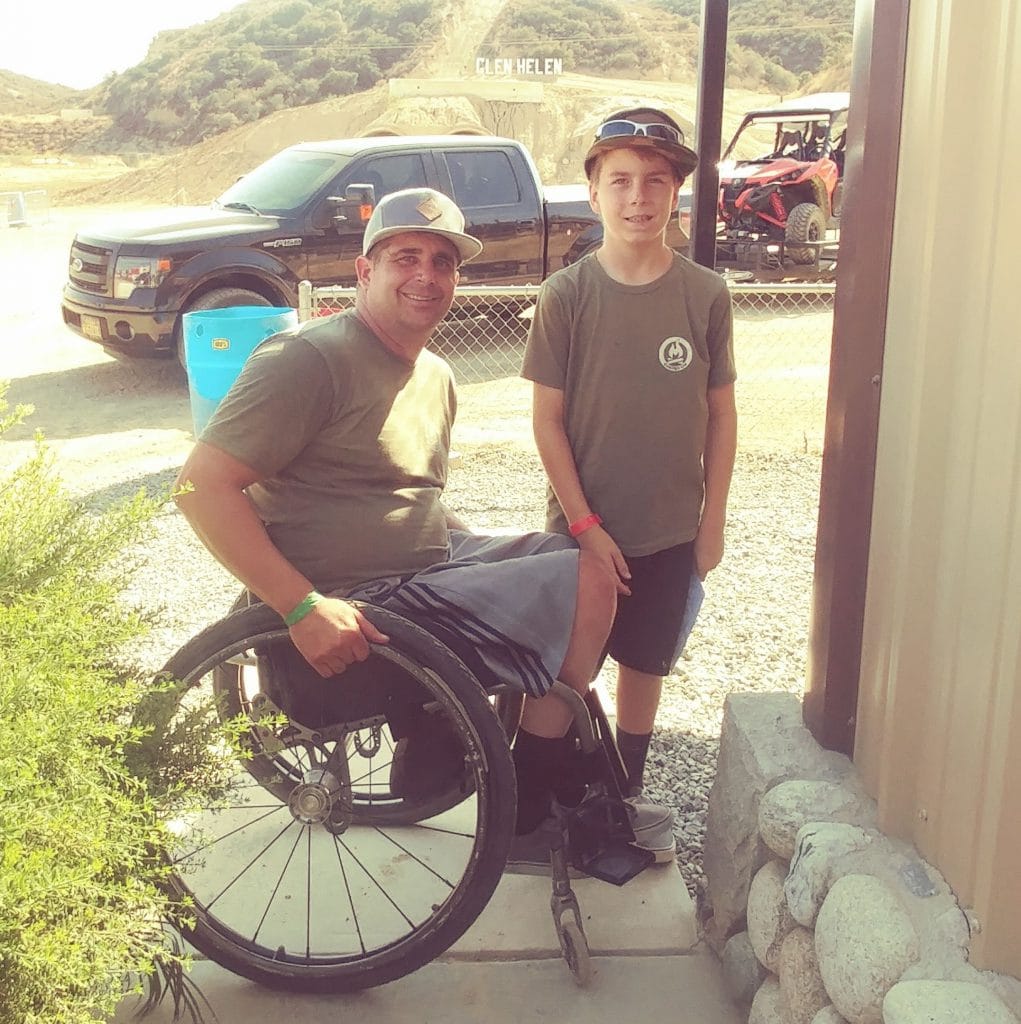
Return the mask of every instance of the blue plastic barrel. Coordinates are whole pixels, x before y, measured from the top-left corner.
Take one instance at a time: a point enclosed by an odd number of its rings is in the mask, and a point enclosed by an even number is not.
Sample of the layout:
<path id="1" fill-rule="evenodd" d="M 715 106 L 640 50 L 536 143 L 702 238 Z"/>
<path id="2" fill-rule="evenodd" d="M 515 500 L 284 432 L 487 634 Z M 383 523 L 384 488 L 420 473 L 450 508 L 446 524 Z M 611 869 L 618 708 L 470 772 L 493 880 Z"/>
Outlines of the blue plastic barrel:
<path id="1" fill-rule="evenodd" d="M 260 343 L 273 334 L 298 326 L 297 310 L 287 307 L 237 306 L 190 312 L 183 315 L 183 334 L 192 413 L 195 436 L 199 436 L 218 404 L 227 393 L 250 354 Z"/>

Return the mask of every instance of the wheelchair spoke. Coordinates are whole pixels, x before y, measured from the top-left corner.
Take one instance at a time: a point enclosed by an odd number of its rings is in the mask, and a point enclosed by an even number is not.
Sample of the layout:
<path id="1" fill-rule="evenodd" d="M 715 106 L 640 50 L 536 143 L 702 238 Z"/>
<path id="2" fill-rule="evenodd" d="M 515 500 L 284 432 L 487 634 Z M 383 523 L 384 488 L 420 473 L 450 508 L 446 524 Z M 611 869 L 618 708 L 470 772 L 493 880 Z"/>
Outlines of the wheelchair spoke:
<path id="1" fill-rule="evenodd" d="M 373 874 L 347 845 L 341 842 L 345 851 L 358 866 L 379 892 L 400 915 L 409 926 L 414 927 L 414 923 L 394 900 Z"/>
<path id="2" fill-rule="evenodd" d="M 229 831 L 209 840 L 186 853 L 174 856 L 174 863 L 179 864 L 227 839 L 240 833 L 256 822 L 261 821 L 284 809 L 281 805 L 275 805 L 266 813 L 261 815 L 253 822 L 246 822 Z M 234 809 L 249 809 L 247 804 L 234 805 Z M 212 809 L 214 813 L 222 809 L 218 806 Z M 288 821 L 286 828 L 292 822 Z"/>
<path id="3" fill-rule="evenodd" d="M 301 839 L 302 831 L 299 831 L 292 846 L 285 863 L 279 874 L 276 884 L 272 890 L 265 909 L 252 937 L 252 941 L 256 941 L 274 901 L 279 891 L 288 867 L 292 859 Z M 305 832 L 311 832 L 306 827 Z"/>
<path id="4" fill-rule="evenodd" d="M 456 883 L 456 880 L 452 882 L 450 880 L 439 873 L 406 846 L 400 843 L 381 829 L 376 830 L 391 842 L 399 849 L 406 854 L 414 861 L 418 863 L 435 877 L 452 889 Z"/>
<path id="5" fill-rule="evenodd" d="M 343 883 L 348 905 L 351 911 L 353 923 L 356 930 L 360 951 L 363 955 L 366 951 L 366 946 L 359 919 L 355 907 L 350 881 L 341 854 L 342 845 L 338 837 L 334 836 L 334 847 L 338 865 Z"/>
<path id="6" fill-rule="evenodd" d="M 254 856 L 207 904 L 210 908 L 230 890 L 233 885 L 255 865 L 261 855 L 267 852 L 271 846 L 275 844 L 277 840 L 283 837 L 290 828 L 294 825 L 294 821 L 289 821 L 263 848 L 259 853 Z"/>

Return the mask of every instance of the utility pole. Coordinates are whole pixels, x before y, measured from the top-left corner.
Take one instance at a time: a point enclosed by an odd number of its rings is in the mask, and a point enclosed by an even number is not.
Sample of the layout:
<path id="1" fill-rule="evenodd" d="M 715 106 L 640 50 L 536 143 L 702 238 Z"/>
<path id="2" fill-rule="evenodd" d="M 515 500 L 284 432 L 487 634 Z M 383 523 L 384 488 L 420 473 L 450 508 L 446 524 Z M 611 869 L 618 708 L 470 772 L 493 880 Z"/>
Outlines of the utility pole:
<path id="1" fill-rule="evenodd" d="M 716 235 L 719 182 L 718 164 L 721 156 L 723 103 L 726 67 L 727 36 L 729 17 L 729 0 L 701 0 L 701 35 L 699 56 L 696 122 L 696 149 L 699 155 L 699 164 L 695 173 L 691 229 L 691 258 L 699 264 L 714 269 L 716 261 Z"/>

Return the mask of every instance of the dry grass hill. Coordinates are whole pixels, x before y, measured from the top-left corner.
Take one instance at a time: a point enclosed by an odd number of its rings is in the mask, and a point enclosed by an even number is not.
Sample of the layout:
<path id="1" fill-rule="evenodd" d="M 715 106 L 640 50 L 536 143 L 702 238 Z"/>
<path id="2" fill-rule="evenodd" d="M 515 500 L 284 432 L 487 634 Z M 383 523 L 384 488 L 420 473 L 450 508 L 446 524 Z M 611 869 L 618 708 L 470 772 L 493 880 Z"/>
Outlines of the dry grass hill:
<path id="1" fill-rule="evenodd" d="M 125 202 L 151 204 L 206 204 L 240 176 L 284 147 L 297 142 L 385 133 L 430 135 L 457 132 L 504 135 L 519 140 L 530 149 L 546 184 L 580 182 L 582 157 L 595 124 L 612 109 L 642 101 L 667 107 L 693 134 L 696 93 L 693 70 L 679 56 L 676 71 L 691 75 L 691 81 L 621 80 L 571 74 L 527 81 L 476 76 L 472 58 L 507 0 L 477 0 L 466 5 L 453 0 L 432 46 L 406 79 L 384 82 L 365 92 L 280 111 L 182 150 L 144 159 L 131 169 L 115 154 L 85 157 L 59 152 L 5 159 L 0 167 L 0 191 L 45 187 L 53 202 L 68 205 L 93 205 Z M 724 137 L 729 139 L 745 110 L 779 98 L 728 88 L 725 107 Z M 45 91 L 33 95 L 34 111 L 49 102 L 57 106 L 66 97 Z"/>
<path id="2" fill-rule="evenodd" d="M 551 84 L 530 86 L 537 98 L 522 100 L 519 82 L 418 80 L 404 83 L 402 91 L 421 89 L 418 95 L 395 97 L 395 86 L 385 83 L 363 93 L 282 111 L 105 181 L 83 187 L 51 186 L 60 201 L 81 205 L 123 202 L 205 204 L 241 175 L 286 146 L 299 142 L 385 133 L 430 135 L 465 131 L 508 136 L 523 142 L 532 153 L 545 183 L 552 184 L 582 181 L 581 160 L 596 123 L 613 108 L 643 101 L 668 107 L 695 135 L 692 121 L 696 100 L 694 84 L 606 79 L 565 74 Z M 778 97 L 728 89 L 723 135 L 730 137 L 745 110 Z"/>

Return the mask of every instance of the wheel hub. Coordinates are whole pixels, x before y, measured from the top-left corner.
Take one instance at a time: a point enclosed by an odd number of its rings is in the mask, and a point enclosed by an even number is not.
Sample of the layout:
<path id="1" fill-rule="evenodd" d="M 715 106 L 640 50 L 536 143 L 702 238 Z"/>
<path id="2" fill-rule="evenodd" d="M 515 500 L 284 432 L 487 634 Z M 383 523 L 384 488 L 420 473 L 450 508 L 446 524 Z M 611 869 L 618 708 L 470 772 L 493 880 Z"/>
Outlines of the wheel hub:
<path id="1" fill-rule="evenodd" d="M 342 799 L 342 785 L 334 775 L 327 770 L 318 768 L 305 772 L 302 781 L 295 786 L 288 798 L 289 809 L 295 820 L 305 825 L 326 824 L 333 831 L 343 831 L 350 822 L 350 800 Z"/>

